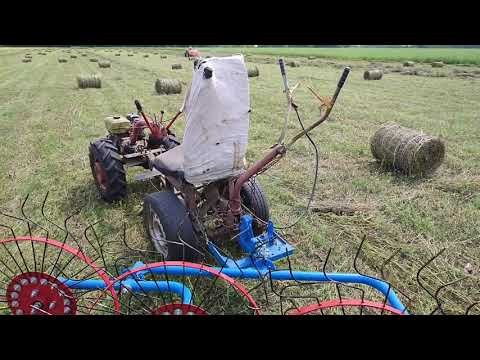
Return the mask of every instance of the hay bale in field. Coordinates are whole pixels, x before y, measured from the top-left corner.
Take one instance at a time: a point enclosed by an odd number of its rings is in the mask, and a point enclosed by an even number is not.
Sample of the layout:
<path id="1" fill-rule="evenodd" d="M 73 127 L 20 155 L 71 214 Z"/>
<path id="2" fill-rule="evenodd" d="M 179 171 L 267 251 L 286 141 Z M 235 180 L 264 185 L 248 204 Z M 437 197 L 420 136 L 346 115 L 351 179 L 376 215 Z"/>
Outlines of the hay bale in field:
<path id="1" fill-rule="evenodd" d="M 77 58 L 77 55 L 70 55 L 70 58 L 75 58 L 73 59 Z"/>
<path id="2" fill-rule="evenodd" d="M 161 55 L 160 57 L 161 59 L 165 59 L 168 57 L 165 55 Z"/>
<path id="3" fill-rule="evenodd" d="M 111 67 L 111 63 L 107 61 L 102 61 L 98 62 L 99 67 L 102 68 L 109 68 Z"/>
<path id="4" fill-rule="evenodd" d="M 403 63 L 403 66 L 406 67 L 413 67 L 415 64 L 415 62 L 411 61 L 407 61 Z"/>
<path id="5" fill-rule="evenodd" d="M 120 53 L 116 53 L 115 56 L 121 56 L 121 54 Z"/>
<path id="6" fill-rule="evenodd" d="M 143 56 L 144 58 L 148 58 L 149 56 L 149 54 L 144 54 Z"/>
<path id="7" fill-rule="evenodd" d="M 81 55 L 82 57 L 86 57 L 88 55 L 86 53 L 82 53 Z"/>
<path id="8" fill-rule="evenodd" d="M 248 68 L 248 77 L 258 77 L 259 75 L 259 70 L 257 66 L 254 67 L 256 68 Z"/>
<path id="9" fill-rule="evenodd" d="M 442 164 L 445 154 L 445 146 L 442 140 L 436 137 L 427 135 L 412 129 L 402 127 L 397 124 L 389 124 L 380 128 L 371 139 L 371 151 L 374 157 L 385 167 L 400 171 L 408 175 L 424 175 L 432 173 Z"/>
<path id="10" fill-rule="evenodd" d="M 58 61 L 60 63 L 67 63 L 67 59 L 63 58 L 59 58 Z"/>
<path id="11" fill-rule="evenodd" d="M 444 66 L 444 63 L 439 61 L 437 62 L 433 62 L 432 61 L 431 66 L 435 68 L 439 68 Z"/>
<path id="12" fill-rule="evenodd" d="M 25 58 L 29 58 L 30 59 L 33 57 L 29 54 L 27 54 L 23 57 Z"/>
<path id="13" fill-rule="evenodd" d="M 98 62 L 98 59 L 94 58 L 92 58 L 88 61 L 93 62 Z"/>
<path id="14" fill-rule="evenodd" d="M 158 94 L 180 94 L 182 89 L 182 84 L 179 80 L 171 79 L 157 79 L 155 83 L 155 89 Z"/>
<path id="15" fill-rule="evenodd" d="M 89 88 L 101 88 L 101 79 L 99 75 L 80 75 L 78 76 L 77 77 L 77 82 L 78 86 L 80 89 Z"/>
<path id="16" fill-rule="evenodd" d="M 131 57 L 132 56 L 134 55 L 132 54 L 127 54 L 127 56 Z"/>
<path id="17" fill-rule="evenodd" d="M 364 72 L 364 80 L 379 80 L 382 78 L 383 74 L 382 70 L 376 69 L 372 70 L 368 70 Z"/>
<path id="18" fill-rule="evenodd" d="M 182 65 L 180 64 L 173 64 L 171 68 L 172 68 L 172 70 L 182 69 Z"/>
<path id="19" fill-rule="evenodd" d="M 31 62 L 31 58 L 26 58 L 22 59 L 23 64 L 24 63 L 28 63 Z"/>
<path id="20" fill-rule="evenodd" d="M 298 62 L 294 61 L 291 61 L 287 62 L 287 65 L 291 67 L 299 67 L 300 65 Z"/>

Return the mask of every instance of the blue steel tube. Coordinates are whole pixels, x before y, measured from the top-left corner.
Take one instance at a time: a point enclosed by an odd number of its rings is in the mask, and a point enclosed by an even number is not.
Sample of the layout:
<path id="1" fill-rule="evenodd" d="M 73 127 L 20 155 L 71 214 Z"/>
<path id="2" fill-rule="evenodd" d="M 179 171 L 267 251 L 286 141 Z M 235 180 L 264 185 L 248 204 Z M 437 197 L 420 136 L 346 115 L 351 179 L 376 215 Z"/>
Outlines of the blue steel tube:
<path id="1" fill-rule="evenodd" d="M 307 272 L 282 270 L 280 271 L 272 271 L 271 276 L 272 280 L 290 280 L 319 282 L 338 281 L 336 282 L 362 284 L 373 287 L 387 297 L 388 304 L 401 312 L 407 313 L 406 308 L 399 299 L 391 287 L 389 291 L 389 285 L 385 282 L 381 280 L 358 274 L 338 273 L 329 273 L 325 274 L 320 272 Z M 261 273 L 254 269 L 214 268 L 216 270 L 232 278 L 257 279 L 266 273 Z M 199 276 L 212 276 L 211 273 L 197 269 L 178 266 L 167 267 L 168 275 Z M 165 267 L 160 267 L 156 268 L 151 268 L 151 271 L 158 274 L 165 273 Z"/>
<path id="2" fill-rule="evenodd" d="M 192 304 L 192 295 L 190 289 L 185 284 L 171 281 L 151 281 L 127 279 L 123 281 L 115 283 L 113 287 L 116 291 L 120 291 L 121 287 L 126 287 L 132 292 L 139 293 L 143 292 L 147 293 L 162 292 L 170 292 L 179 295 L 182 299 L 182 303 L 187 304 Z M 102 290 L 106 288 L 106 283 L 102 280 L 89 279 L 85 280 L 78 280 L 64 279 L 64 284 L 72 289 L 96 290 L 94 289 Z"/>

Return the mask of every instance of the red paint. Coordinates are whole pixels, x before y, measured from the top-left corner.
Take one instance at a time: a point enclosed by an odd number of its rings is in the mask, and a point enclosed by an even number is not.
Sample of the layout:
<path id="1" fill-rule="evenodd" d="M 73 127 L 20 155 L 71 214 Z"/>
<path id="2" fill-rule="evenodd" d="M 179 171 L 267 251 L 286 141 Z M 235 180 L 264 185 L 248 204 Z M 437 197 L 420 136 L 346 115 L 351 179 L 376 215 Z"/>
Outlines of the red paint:
<path id="1" fill-rule="evenodd" d="M 5 244 L 13 242 L 22 242 L 26 241 L 37 242 L 47 244 L 53 246 L 62 250 L 63 251 L 74 255 L 87 264 L 92 268 L 101 279 L 105 282 L 106 286 L 105 293 L 109 292 L 112 298 L 114 304 L 114 308 L 115 312 L 120 313 L 120 303 L 116 292 L 112 285 L 113 284 L 109 277 L 106 274 L 103 269 L 99 268 L 92 260 L 85 255 L 78 249 L 73 248 L 65 243 L 62 243 L 52 239 L 38 237 L 28 236 L 21 236 L 19 237 L 12 237 L 0 240 L 0 244 Z M 93 308 L 104 295 L 103 291 L 102 293 L 91 307 Z"/>
<path id="2" fill-rule="evenodd" d="M 34 272 L 27 272 L 18 275 L 12 279 L 7 288 L 6 294 L 9 306 L 12 314 L 16 314 L 18 310 L 21 310 L 23 315 L 75 315 L 77 310 L 76 300 L 70 289 L 64 284 L 56 278 L 44 273 Z M 36 307 L 42 309 L 37 311 Z M 35 278 L 35 282 L 31 281 Z"/>
<path id="3" fill-rule="evenodd" d="M 388 305 L 384 305 L 383 303 L 378 303 L 366 300 L 350 299 L 336 299 L 314 304 L 308 305 L 295 310 L 294 310 L 286 315 L 306 315 L 313 312 L 320 310 L 332 308 L 353 307 L 373 308 L 374 309 L 382 310 L 385 312 L 398 315 L 404 315 L 404 313 Z"/>
<path id="4" fill-rule="evenodd" d="M 164 315 L 164 313 L 168 313 L 175 316 L 174 311 L 179 309 L 183 313 L 180 315 L 185 315 L 189 312 L 193 313 L 193 315 L 208 315 L 208 313 L 201 308 L 197 306 L 188 304 L 182 304 L 176 303 L 178 304 L 167 304 L 160 307 L 151 313 L 154 315 Z"/>
<path id="5" fill-rule="evenodd" d="M 254 310 L 256 315 L 260 315 L 259 307 L 257 305 L 255 301 L 248 291 L 240 284 L 230 277 L 211 267 L 201 264 L 179 261 L 168 261 L 164 262 L 159 262 L 146 265 L 128 271 L 122 274 L 118 277 L 111 283 L 110 287 L 114 288 L 113 287 L 116 282 L 120 282 L 131 276 L 136 273 L 150 269 L 157 268 L 176 267 L 174 266 L 196 269 L 209 273 L 223 280 L 231 285 L 244 296 L 248 300 L 250 304 L 250 308 Z"/>

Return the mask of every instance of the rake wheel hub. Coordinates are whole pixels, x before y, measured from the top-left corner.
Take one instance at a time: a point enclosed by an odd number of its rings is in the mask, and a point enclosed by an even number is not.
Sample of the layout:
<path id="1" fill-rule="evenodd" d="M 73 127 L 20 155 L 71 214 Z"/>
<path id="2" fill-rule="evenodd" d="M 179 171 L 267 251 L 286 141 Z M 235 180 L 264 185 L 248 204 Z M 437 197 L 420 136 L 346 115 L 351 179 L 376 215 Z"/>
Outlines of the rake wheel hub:
<path id="1" fill-rule="evenodd" d="M 74 315 L 76 312 L 76 301 L 71 291 L 67 286 L 57 279 L 47 274 L 38 272 L 25 272 L 13 278 L 7 288 L 6 293 L 9 307 L 14 315 Z"/>
<path id="2" fill-rule="evenodd" d="M 199 307 L 194 305 L 186 304 L 167 304 L 160 307 L 153 311 L 153 315 L 208 315 L 206 311 Z"/>

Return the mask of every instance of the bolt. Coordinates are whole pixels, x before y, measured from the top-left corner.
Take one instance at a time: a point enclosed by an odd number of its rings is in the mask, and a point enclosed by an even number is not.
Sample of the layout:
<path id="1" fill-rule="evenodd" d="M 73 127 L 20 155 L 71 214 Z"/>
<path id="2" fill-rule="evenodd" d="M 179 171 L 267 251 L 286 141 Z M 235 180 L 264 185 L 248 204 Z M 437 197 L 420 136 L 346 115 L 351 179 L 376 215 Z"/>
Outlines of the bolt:
<path id="1" fill-rule="evenodd" d="M 56 306 L 56 302 L 54 301 L 50 303 L 49 306 L 49 310 L 51 310 Z"/>
<path id="2" fill-rule="evenodd" d="M 18 307 L 19 305 L 18 301 L 12 301 L 11 306 L 14 307 Z"/>
<path id="3" fill-rule="evenodd" d="M 66 299 L 64 299 L 64 306 L 69 306 L 70 304 L 70 300 Z"/>
<path id="4" fill-rule="evenodd" d="M 170 313 L 168 312 L 163 312 L 162 315 L 170 315 Z"/>
<path id="5" fill-rule="evenodd" d="M 19 292 L 21 289 L 21 285 L 17 284 L 15 284 L 13 288 L 14 288 L 15 291 Z"/>
<path id="6" fill-rule="evenodd" d="M 43 285 L 47 284 L 48 280 L 47 282 L 47 279 L 41 279 L 40 282 L 41 285 Z"/>
<path id="7" fill-rule="evenodd" d="M 183 315 L 183 313 L 181 309 L 175 309 L 174 311 L 174 315 Z"/>
<path id="8" fill-rule="evenodd" d="M 64 308 L 64 314 L 66 314 L 70 313 L 71 310 L 70 307 L 69 308 L 68 306 Z"/>
<path id="9" fill-rule="evenodd" d="M 19 295 L 18 293 L 14 292 L 11 293 L 11 298 L 14 299 L 18 299 Z"/>
<path id="10" fill-rule="evenodd" d="M 36 289 L 32 291 L 31 294 L 31 298 L 36 297 L 38 295 L 39 291 L 40 290 Z"/>
<path id="11" fill-rule="evenodd" d="M 16 314 L 17 315 L 23 315 L 23 310 L 19 309 L 17 309 Z"/>
<path id="12" fill-rule="evenodd" d="M 36 284 L 37 282 L 37 278 L 36 277 L 32 277 L 31 276 L 30 281 L 32 284 Z"/>
<path id="13" fill-rule="evenodd" d="M 27 279 L 23 279 L 20 281 L 21 285 L 27 285 L 28 284 L 28 280 Z"/>
<path id="14" fill-rule="evenodd" d="M 189 311 L 188 313 L 187 311 L 187 315 L 195 315 L 194 312 Z"/>

